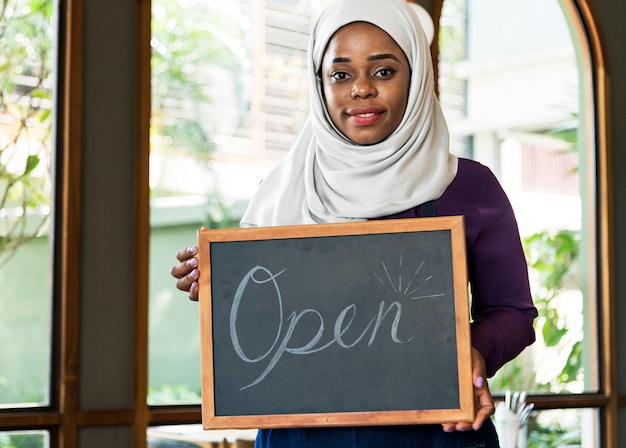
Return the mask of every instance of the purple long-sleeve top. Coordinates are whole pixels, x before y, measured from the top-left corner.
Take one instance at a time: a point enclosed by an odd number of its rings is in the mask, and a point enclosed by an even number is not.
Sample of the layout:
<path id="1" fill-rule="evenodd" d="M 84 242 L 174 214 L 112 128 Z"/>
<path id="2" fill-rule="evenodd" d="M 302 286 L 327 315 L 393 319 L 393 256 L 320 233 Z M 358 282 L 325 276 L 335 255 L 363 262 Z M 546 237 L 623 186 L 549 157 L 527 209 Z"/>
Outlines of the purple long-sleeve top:
<path id="1" fill-rule="evenodd" d="M 516 220 L 510 202 L 496 178 L 488 168 L 471 160 L 459 159 L 458 173 L 441 197 L 434 202 L 436 216 L 450 216 L 463 215 L 465 223 L 468 271 L 472 295 L 472 312 L 471 343 L 482 355 L 486 363 L 487 375 L 491 376 L 505 363 L 513 358 L 534 341 L 533 319 L 538 315 L 531 298 L 527 269 Z M 480 430 L 461 433 L 444 434 L 439 425 L 421 425 L 381 427 L 264 429 L 259 431 L 255 447 L 262 448 L 293 446 L 312 447 L 323 446 L 362 447 L 397 446 L 460 446 L 462 441 L 465 446 L 484 446 L 484 434 L 494 430 L 489 418 Z M 380 218 L 385 219 L 422 217 L 422 207 L 418 206 L 400 213 Z"/>
<path id="2" fill-rule="evenodd" d="M 512 359 L 535 340 L 533 321 L 537 314 L 530 292 L 527 267 L 523 252 L 516 220 L 510 202 L 498 181 L 490 169 L 472 160 L 459 159 L 458 173 L 441 197 L 434 202 L 435 216 L 447 216 L 464 215 L 468 270 L 472 302 L 471 307 L 472 320 L 471 332 L 472 344 L 482 355 L 486 363 L 488 377 L 492 376 L 505 363 Z M 417 207 L 380 219 L 389 219 L 422 217 L 421 207 Z"/>

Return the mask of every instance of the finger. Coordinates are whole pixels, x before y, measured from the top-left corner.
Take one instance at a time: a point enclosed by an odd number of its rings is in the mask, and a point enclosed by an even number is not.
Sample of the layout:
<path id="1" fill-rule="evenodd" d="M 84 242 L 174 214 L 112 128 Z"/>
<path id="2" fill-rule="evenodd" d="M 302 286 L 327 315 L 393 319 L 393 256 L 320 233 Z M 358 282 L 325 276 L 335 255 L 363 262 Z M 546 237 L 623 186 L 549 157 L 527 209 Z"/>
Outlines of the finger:
<path id="1" fill-rule="evenodd" d="M 187 260 L 196 256 L 198 251 L 196 246 L 189 246 L 179 250 L 176 254 L 176 257 L 178 261 L 183 262 Z"/>
<path id="2" fill-rule="evenodd" d="M 476 414 L 476 418 L 472 424 L 472 429 L 476 430 L 480 429 L 484 423 L 495 411 L 495 407 L 492 403 L 490 404 L 485 404 L 481 405 L 481 406 Z"/>
<path id="3" fill-rule="evenodd" d="M 443 430 L 444 432 L 448 432 L 449 433 L 457 431 L 462 432 L 464 432 L 472 430 L 472 426 L 470 423 L 464 422 L 459 422 L 455 423 L 446 423 L 442 424 Z"/>
<path id="4" fill-rule="evenodd" d="M 483 387 L 478 390 L 477 400 L 478 410 L 476 414 L 476 417 L 472 425 L 472 429 L 478 430 L 489 417 L 490 415 L 494 414 L 495 410 L 495 406 L 490 392 L 487 383 L 485 382 Z"/>
<path id="5" fill-rule="evenodd" d="M 198 262 L 197 258 L 192 258 L 173 266 L 170 271 L 170 274 L 177 279 L 181 279 L 186 276 L 190 274 L 192 271 L 198 267 Z"/>
<path id="6" fill-rule="evenodd" d="M 190 287 L 189 294 L 189 299 L 193 301 L 198 301 L 199 297 L 199 289 L 198 284 L 197 282 L 193 282 Z"/>
<path id="7" fill-rule="evenodd" d="M 456 429 L 456 424 L 452 423 L 444 423 L 442 425 L 444 432 L 449 432 L 447 433 L 454 432 Z"/>
<path id="8" fill-rule="evenodd" d="M 483 412 L 482 409 L 476 414 L 476 417 L 471 427 L 474 430 L 479 430 L 482 426 L 489 415 L 489 413 Z"/>
<path id="9" fill-rule="evenodd" d="M 176 287 L 182 291 L 191 292 L 191 286 L 198 281 L 199 273 L 197 269 L 194 269 L 187 275 L 176 280 Z M 197 289 L 197 284 L 196 287 Z"/>

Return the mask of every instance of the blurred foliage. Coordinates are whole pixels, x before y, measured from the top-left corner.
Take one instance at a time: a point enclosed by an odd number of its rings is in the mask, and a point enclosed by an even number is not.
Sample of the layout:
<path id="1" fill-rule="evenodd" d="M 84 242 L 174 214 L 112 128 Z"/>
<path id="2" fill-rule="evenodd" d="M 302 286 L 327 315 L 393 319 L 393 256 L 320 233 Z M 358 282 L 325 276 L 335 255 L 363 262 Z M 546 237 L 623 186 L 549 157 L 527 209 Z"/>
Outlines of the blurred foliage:
<path id="1" fill-rule="evenodd" d="M 41 448 L 46 446 L 44 434 L 28 433 L 20 434 L 0 433 L 0 448 Z"/>
<path id="2" fill-rule="evenodd" d="M 581 433 L 579 428 L 563 428 L 557 425 L 545 426 L 536 425 L 530 432 L 527 444 L 527 448 L 554 448 L 577 447 L 581 447 Z"/>
<path id="3" fill-rule="evenodd" d="M 210 91 L 218 89 L 223 81 L 212 68 L 219 67 L 219 73 L 241 83 L 242 73 L 248 64 L 248 57 L 242 45 L 247 24 L 241 14 L 237 13 L 236 4 L 225 2 L 220 3 L 191 0 L 154 0 L 152 7 L 152 57 L 151 61 L 152 89 L 151 151 L 172 155 L 190 156 L 198 163 L 206 165 L 215 146 L 213 138 L 214 124 L 207 117 L 207 108 L 213 107 Z M 177 195 L 175 191 L 162 191 L 156 188 L 152 192 L 153 196 Z M 240 95 L 246 90 L 238 87 L 237 91 Z M 241 102 L 242 98 L 231 98 L 235 102 Z"/>
<path id="4" fill-rule="evenodd" d="M 201 401 L 201 393 L 199 390 L 195 391 L 191 390 L 187 385 L 171 385 L 165 384 L 158 387 L 154 386 L 149 386 L 147 402 L 150 403 L 162 405 L 200 403 Z"/>
<path id="5" fill-rule="evenodd" d="M 551 392 L 555 393 L 568 390 L 568 383 L 580 380 L 582 372 L 582 333 L 579 334 L 566 326 L 557 298 L 563 291 L 577 286 L 575 280 L 578 274 L 578 262 L 580 247 L 580 231 L 562 229 L 557 231 L 544 231 L 538 232 L 523 239 L 523 246 L 532 278 L 536 279 L 538 284 L 533 288 L 533 299 L 538 311 L 538 317 L 535 321 L 535 328 L 546 348 L 561 348 L 569 351 L 558 373 L 551 381 L 543 383 L 536 378 L 534 369 L 529 369 L 530 361 L 523 354 L 505 365 L 490 383 L 494 391 L 521 390 L 536 392 Z"/>
<path id="6" fill-rule="evenodd" d="M 576 426 L 569 424 L 564 424 L 556 419 L 546 423 L 539 424 L 537 419 L 533 419 L 529 425 L 529 431 L 526 448 L 557 448 L 580 447 L 582 442 L 580 425 Z M 579 423 L 579 419 L 575 422 Z"/>
<path id="7" fill-rule="evenodd" d="M 556 232 L 540 232 L 523 239 L 524 247 L 529 267 L 536 272 L 540 286 L 534 293 L 534 300 L 539 312 L 538 324 L 546 346 L 551 347 L 556 346 L 562 339 L 569 329 L 564 327 L 554 300 L 561 291 L 566 279 L 574 277 L 577 272 L 577 266 L 575 262 L 579 256 L 580 238 L 580 231 L 560 230 Z"/>
<path id="8" fill-rule="evenodd" d="M 54 64 L 52 10 L 54 3 L 50 0 L 3 0 L 0 4 L 0 77 L 0 267 L 7 262 L 19 247 L 39 235 L 48 221 L 51 197 L 50 163 L 51 151 L 53 69 Z"/>

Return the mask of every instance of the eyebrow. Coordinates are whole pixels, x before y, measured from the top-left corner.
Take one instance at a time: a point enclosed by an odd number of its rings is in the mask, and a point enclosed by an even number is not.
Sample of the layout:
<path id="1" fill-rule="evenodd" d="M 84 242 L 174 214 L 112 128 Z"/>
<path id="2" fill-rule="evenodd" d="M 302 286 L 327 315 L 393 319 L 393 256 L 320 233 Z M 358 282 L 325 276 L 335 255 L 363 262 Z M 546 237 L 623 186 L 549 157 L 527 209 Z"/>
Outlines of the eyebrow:
<path id="1" fill-rule="evenodd" d="M 387 54 L 380 54 L 372 55 L 367 58 L 368 61 L 375 61 L 388 59 L 392 59 L 397 61 L 400 62 L 398 58 L 394 55 L 389 53 Z M 339 57 L 334 59 L 333 58 L 333 63 L 344 63 L 351 62 L 350 58 L 343 57 Z"/>

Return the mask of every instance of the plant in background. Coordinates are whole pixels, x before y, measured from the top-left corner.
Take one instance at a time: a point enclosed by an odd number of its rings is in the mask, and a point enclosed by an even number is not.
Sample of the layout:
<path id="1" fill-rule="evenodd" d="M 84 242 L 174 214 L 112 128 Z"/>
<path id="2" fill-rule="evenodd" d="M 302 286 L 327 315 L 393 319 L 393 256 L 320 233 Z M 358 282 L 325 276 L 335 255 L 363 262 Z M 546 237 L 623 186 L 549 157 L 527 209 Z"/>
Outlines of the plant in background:
<path id="1" fill-rule="evenodd" d="M 566 426 L 556 422 L 546 425 L 541 425 L 535 424 L 531 425 L 526 448 L 556 448 L 581 447 L 581 431 L 580 427 Z"/>
<path id="2" fill-rule="evenodd" d="M 201 403 L 201 393 L 199 390 L 195 391 L 186 385 L 173 385 L 165 384 L 158 387 L 153 385 L 149 386 L 148 396 L 147 400 L 149 403 L 168 404 L 178 404 Z"/>
<path id="3" fill-rule="evenodd" d="M 47 445 L 43 433 L 30 433 L 26 434 L 0 434 L 0 448 L 40 448 Z"/>
<path id="4" fill-rule="evenodd" d="M 550 359 L 557 360 L 556 375 L 549 375 L 550 379 L 542 381 L 537 369 L 537 363 L 533 349 L 527 350 L 511 362 L 507 363 L 490 382 L 493 390 L 524 390 L 536 393 L 557 393 L 577 388 L 582 376 L 582 328 L 567 321 L 563 314 L 563 297 L 565 292 L 577 288 L 576 282 L 580 244 L 580 231 L 562 229 L 557 231 L 541 231 L 522 239 L 523 245 L 533 284 L 533 299 L 538 311 L 538 317 L 535 322 L 536 333 Z M 532 448 L 539 448 L 581 446 L 580 429 L 577 422 L 569 425 L 554 419 L 542 419 L 534 413 L 529 421 L 527 447 Z M 528 365 L 536 366 L 529 370 Z"/>
<path id="5" fill-rule="evenodd" d="M 40 235 L 49 218 L 51 187 L 50 175 L 52 114 L 52 76 L 53 72 L 52 29 L 52 0 L 32 0 L 28 1 L 4 0 L 0 5 L 0 45 L 2 49 L 0 56 L 0 267 L 6 263 L 20 246 Z"/>
<path id="6" fill-rule="evenodd" d="M 529 266 L 537 275 L 540 287 L 535 291 L 534 300 L 539 313 L 537 321 L 537 330 L 541 332 L 542 338 L 546 347 L 557 347 L 562 345 L 569 350 L 562 368 L 557 377 L 558 385 L 565 386 L 571 382 L 579 380 L 581 369 L 582 332 L 578 332 L 567 326 L 559 309 L 559 303 L 556 299 L 567 287 L 567 283 L 576 278 L 577 270 L 577 263 L 580 247 L 580 232 L 572 230 L 561 230 L 554 232 L 539 232 L 523 240 Z"/>
<path id="7" fill-rule="evenodd" d="M 560 307 L 559 299 L 565 291 L 576 288 L 572 284 L 577 274 L 580 245 L 580 232 L 572 230 L 559 230 L 554 232 L 546 231 L 538 232 L 522 240 L 531 276 L 536 282 L 533 288 L 533 299 L 538 311 L 538 317 L 535 322 L 536 333 L 547 350 L 565 352 L 555 377 L 547 382 L 537 378 L 536 371 L 525 367 L 532 362 L 532 351 L 527 351 L 514 360 L 506 364 L 491 382 L 493 390 L 531 390 L 535 392 L 556 392 L 567 391 L 570 384 L 580 381 L 582 370 L 581 352 L 582 348 L 582 329 L 569 327 Z"/>
<path id="8" fill-rule="evenodd" d="M 234 4 L 226 3 L 221 4 L 191 0 L 154 0 L 152 7 L 153 15 L 151 44 L 152 50 L 151 64 L 152 68 L 151 171 L 151 197 L 175 196 L 189 194 L 186 190 L 190 174 L 178 173 L 178 179 L 174 179 L 166 172 L 158 173 L 156 160 L 162 160 L 165 167 L 179 164 L 181 170 L 199 168 L 206 171 L 211 152 L 215 149 L 214 134 L 214 117 L 219 115 L 225 108 L 223 104 L 214 105 L 213 95 L 221 90 L 226 81 L 238 83 L 248 62 L 246 53 L 242 46 L 244 23 Z M 230 97 L 229 102 L 240 103 L 240 98 Z M 239 88 L 235 90 L 240 96 L 245 89 Z M 198 14 L 202 14 L 202 20 L 197 20 Z M 161 183 L 160 178 L 168 179 Z"/>

